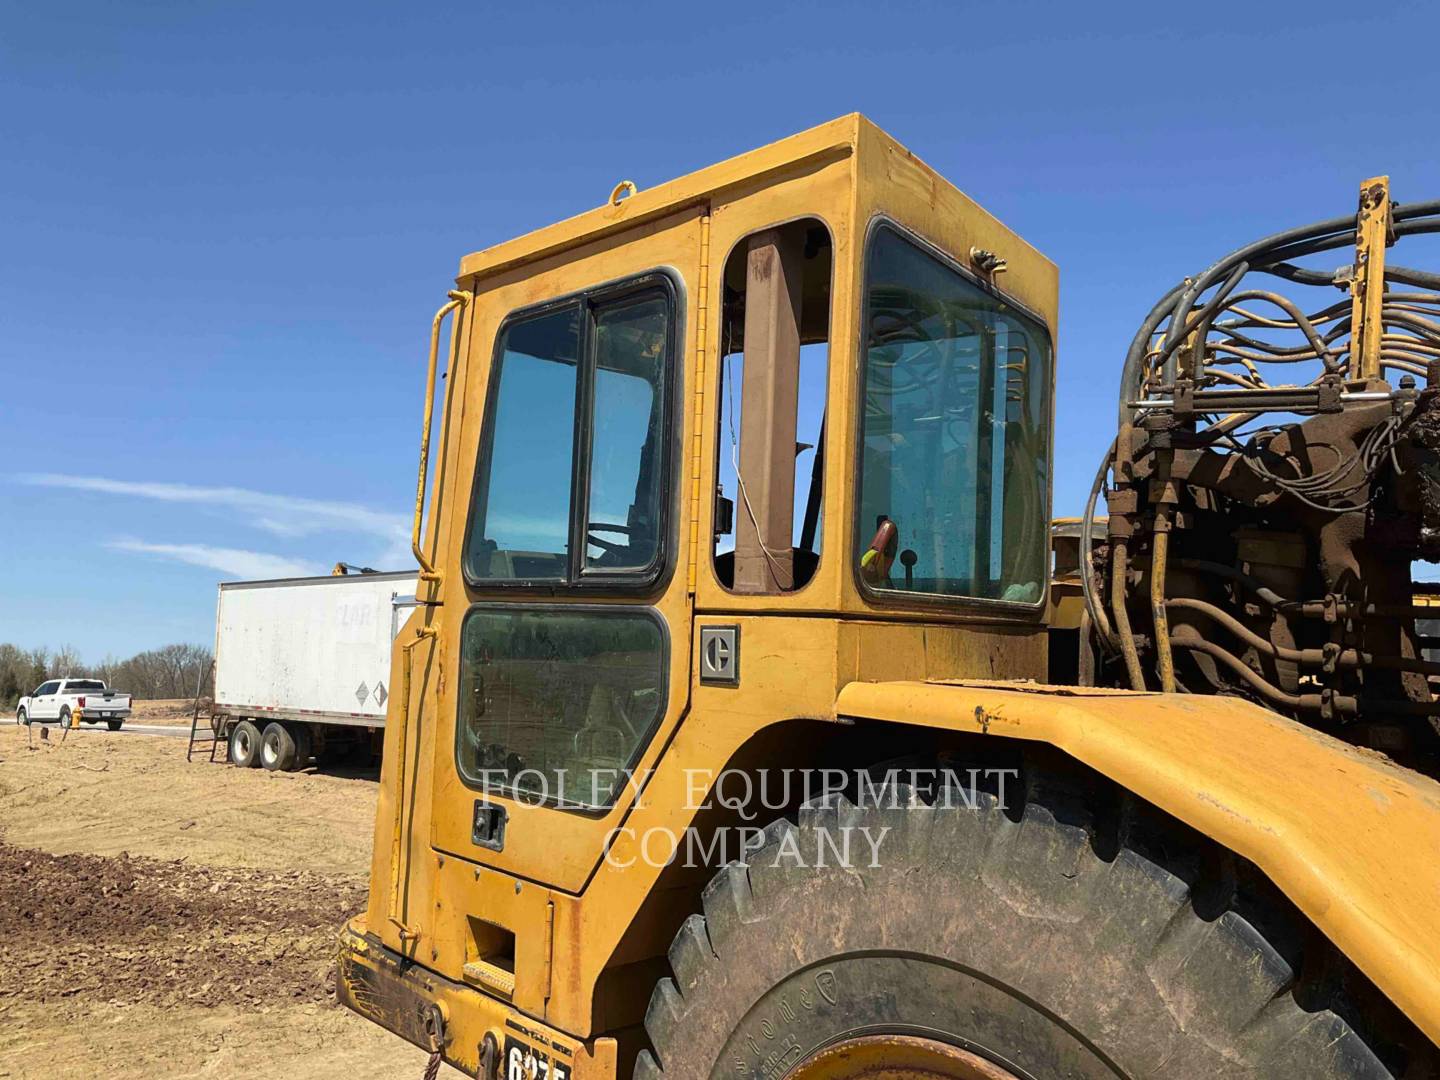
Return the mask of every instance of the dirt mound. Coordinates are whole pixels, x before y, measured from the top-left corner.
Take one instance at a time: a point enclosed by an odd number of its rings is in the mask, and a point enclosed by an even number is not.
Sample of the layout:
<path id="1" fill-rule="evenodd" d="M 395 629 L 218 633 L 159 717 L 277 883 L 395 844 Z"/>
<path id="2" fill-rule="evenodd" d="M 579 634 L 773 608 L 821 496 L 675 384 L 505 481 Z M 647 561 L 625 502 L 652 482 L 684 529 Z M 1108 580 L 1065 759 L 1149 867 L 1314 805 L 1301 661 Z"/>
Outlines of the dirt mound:
<path id="1" fill-rule="evenodd" d="M 377 792 L 374 770 L 282 773 L 223 765 L 186 761 L 186 740 L 94 730 L 71 732 L 64 742 L 42 740 L 34 729 L 0 724 L 0 834 L 8 844 L 60 854 L 130 855 L 200 864 L 237 866 L 278 873 L 301 869 L 345 879 L 364 877 L 369 871 Z"/>
<path id="2" fill-rule="evenodd" d="M 267 1005 L 285 1001 L 324 1001 L 331 995 L 329 980 L 336 934 L 346 917 L 365 906 L 365 882 L 298 871 L 271 872 L 118 856 L 56 855 L 0 844 L 0 970 L 7 971 L 0 997 L 46 1002 L 75 998 L 163 1005 L 183 1002 Z"/>
<path id="3" fill-rule="evenodd" d="M 364 905 L 377 790 L 374 780 L 333 774 L 272 773 L 185 761 L 185 739 L 95 731 L 74 732 L 64 743 L 42 742 L 28 730 L 5 723 L 0 734 L 0 1080 L 160 1080 L 205 1077 L 257 1080 L 391 1080 L 420 1076 L 425 1053 L 335 1004 L 327 989 L 339 927 Z"/>
<path id="4" fill-rule="evenodd" d="M 172 724 L 181 723 L 188 726 L 192 718 L 195 702 L 190 698 L 174 699 L 138 699 L 132 700 L 131 722 L 150 724 Z M 209 713 L 202 707 L 202 719 Z"/>

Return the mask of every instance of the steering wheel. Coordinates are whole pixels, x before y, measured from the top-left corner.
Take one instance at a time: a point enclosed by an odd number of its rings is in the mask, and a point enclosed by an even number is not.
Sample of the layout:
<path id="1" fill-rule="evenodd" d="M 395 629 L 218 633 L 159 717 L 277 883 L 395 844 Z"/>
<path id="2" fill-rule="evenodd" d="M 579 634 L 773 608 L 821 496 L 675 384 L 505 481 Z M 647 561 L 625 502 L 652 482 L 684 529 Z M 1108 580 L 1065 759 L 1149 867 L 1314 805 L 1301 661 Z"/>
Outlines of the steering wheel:
<path id="1" fill-rule="evenodd" d="M 617 554 L 629 551 L 629 545 L 623 545 L 600 539 L 593 535 L 593 531 L 608 532 L 630 536 L 632 532 L 630 527 L 621 525 L 598 522 L 587 522 L 586 529 L 586 538 L 587 544 L 592 544 L 608 554 Z"/>

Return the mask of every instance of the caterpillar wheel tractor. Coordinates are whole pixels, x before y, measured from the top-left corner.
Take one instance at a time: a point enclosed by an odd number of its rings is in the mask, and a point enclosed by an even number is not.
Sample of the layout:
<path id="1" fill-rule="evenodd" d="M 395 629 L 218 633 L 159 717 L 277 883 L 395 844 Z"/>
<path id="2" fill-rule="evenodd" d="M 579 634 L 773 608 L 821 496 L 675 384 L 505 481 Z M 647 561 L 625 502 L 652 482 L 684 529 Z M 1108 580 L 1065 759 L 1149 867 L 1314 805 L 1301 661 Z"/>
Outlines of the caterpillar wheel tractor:
<path id="1" fill-rule="evenodd" d="M 848 116 L 653 189 L 622 182 L 600 208 L 466 257 L 432 328 L 414 535 L 422 601 L 396 640 L 368 907 L 342 931 L 336 984 L 343 1004 L 480 1080 L 765 1080 L 1440 1076 L 1440 801 L 1433 591 L 1412 581 L 1412 563 L 1440 558 L 1440 275 L 1398 265 L 1391 246 L 1440 227 L 1440 203 L 1393 203 L 1384 178 L 1364 183 L 1357 212 L 1246 246 L 1166 292 L 1119 363 L 1119 419 L 1082 520 L 1051 524 L 1057 270 L 1053 264 L 862 116 Z"/>

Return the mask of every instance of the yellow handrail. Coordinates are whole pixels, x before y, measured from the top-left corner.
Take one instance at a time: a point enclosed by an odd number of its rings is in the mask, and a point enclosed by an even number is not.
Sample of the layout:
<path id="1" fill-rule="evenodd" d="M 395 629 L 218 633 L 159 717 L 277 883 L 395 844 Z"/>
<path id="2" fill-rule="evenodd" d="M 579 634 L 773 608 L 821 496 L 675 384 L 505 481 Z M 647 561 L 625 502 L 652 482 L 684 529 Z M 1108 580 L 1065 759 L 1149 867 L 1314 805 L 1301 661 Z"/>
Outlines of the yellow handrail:
<path id="1" fill-rule="evenodd" d="M 395 753 L 396 758 L 394 820 L 391 841 L 389 909 L 389 921 L 398 928 L 402 944 L 415 939 L 419 934 L 402 920 L 402 859 L 408 862 L 408 832 L 405 815 L 405 776 L 410 720 L 410 702 L 412 694 L 412 649 L 423 641 L 436 638 L 438 634 L 436 627 L 426 626 L 417 629 L 415 637 L 402 645 L 403 680 L 401 702 L 401 717 Z"/>
<path id="2" fill-rule="evenodd" d="M 448 294 L 450 300 L 437 311 L 432 322 L 418 477 L 416 501 L 412 531 L 412 550 L 421 569 L 420 580 L 438 582 L 442 577 L 422 550 L 421 543 L 425 492 L 427 484 L 429 452 L 438 361 L 438 352 L 440 328 L 445 316 L 473 298 L 473 293 L 453 289 Z M 458 326 L 454 333 L 458 349 Z M 447 401 L 450 392 L 447 386 Z M 453 384 L 453 371 L 450 380 Z"/>

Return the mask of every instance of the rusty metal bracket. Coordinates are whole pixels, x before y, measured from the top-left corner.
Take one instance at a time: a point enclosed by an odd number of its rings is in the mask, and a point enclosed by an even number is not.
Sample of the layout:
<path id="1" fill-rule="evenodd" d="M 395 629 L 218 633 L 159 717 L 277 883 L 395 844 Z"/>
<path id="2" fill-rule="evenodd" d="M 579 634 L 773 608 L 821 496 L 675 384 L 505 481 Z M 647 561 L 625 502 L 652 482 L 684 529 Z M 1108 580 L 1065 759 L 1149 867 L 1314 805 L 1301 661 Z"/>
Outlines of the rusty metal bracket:
<path id="1" fill-rule="evenodd" d="M 993 252 L 976 246 L 972 246 L 969 253 L 971 262 L 980 273 L 992 278 L 1008 269 L 1007 260 Z"/>
<path id="2" fill-rule="evenodd" d="M 497 1038 L 494 1032 L 487 1031 L 481 1043 L 478 1056 L 479 1061 L 478 1080 L 498 1080 L 500 1073 L 500 1052 Z"/>
<path id="3" fill-rule="evenodd" d="M 1388 175 L 1368 179 L 1362 183 L 1357 214 L 1354 270 L 1350 283 L 1352 310 L 1350 345 L 1350 377 L 1359 381 L 1381 378 L 1380 356 L 1383 327 L 1382 309 L 1384 289 L 1385 249 L 1395 241 Z"/>

